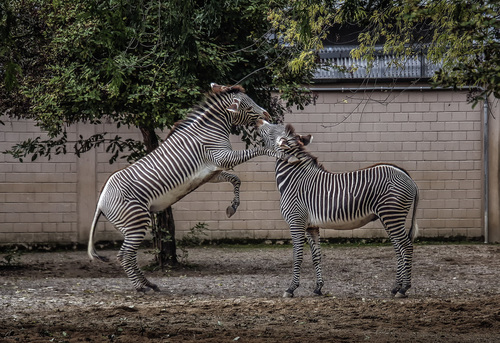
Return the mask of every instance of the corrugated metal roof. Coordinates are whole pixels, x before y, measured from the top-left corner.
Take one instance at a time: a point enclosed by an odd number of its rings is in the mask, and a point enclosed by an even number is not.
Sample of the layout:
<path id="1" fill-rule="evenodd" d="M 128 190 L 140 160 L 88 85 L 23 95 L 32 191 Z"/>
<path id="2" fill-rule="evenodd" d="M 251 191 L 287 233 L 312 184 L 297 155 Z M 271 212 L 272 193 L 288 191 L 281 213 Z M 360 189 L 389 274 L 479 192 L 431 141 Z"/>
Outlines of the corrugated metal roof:
<path id="1" fill-rule="evenodd" d="M 410 57 L 403 60 L 395 60 L 394 56 L 382 53 L 382 47 L 376 48 L 373 64 L 370 69 L 367 61 L 362 59 L 355 59 L 351 57 L 350 52 L 357 46 L 340 45 L 342 46 L 328 46 L 319 52 L 319 66 L 314 75 L 314 80 L 334 80 L 357 79 L 364 79 L 368 78 L 375 79 L 424 79 L 432 77 L 435 71 L 439 70 L 440 66 L 432 63 L 422 54 Z"/>

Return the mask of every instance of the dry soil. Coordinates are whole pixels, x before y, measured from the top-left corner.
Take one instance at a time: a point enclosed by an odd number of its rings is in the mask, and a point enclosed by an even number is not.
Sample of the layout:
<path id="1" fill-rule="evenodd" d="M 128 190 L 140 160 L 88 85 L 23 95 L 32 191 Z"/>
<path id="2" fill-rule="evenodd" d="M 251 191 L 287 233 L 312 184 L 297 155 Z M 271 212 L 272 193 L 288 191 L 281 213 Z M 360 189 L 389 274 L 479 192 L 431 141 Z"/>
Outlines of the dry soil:
<path id="1" fill-rule="evenodd" d="M 390 292 L 395 276 L 396 261 L 391 246 L 323 246 L 324 297 L 313 296 L 314 274 L 308 250 L 302 270 L 301 285 L 292 299 L 281 297 L 291 278 L 292 246 L 268 246 L 196 247 L 188 250 L 187 266 L 166 272 L 146 271 L 146 276 L 159 285 L 161 293 L 136 294 L 116 259 L 109 263 L 90 262 L 84 251 L 36 253 L 23 253 L 16 267 L 0 266 L 0 342 L 294 342 L 500 342 L 500 245 L 416 245 L 414 258 L 413 285 L 406 299 L 394 299 Z M 141 266 L 147 265 L 153 256 L 142 249 L 139 253 Z M 117 251 L 100 251 L 111 258 Z"/>

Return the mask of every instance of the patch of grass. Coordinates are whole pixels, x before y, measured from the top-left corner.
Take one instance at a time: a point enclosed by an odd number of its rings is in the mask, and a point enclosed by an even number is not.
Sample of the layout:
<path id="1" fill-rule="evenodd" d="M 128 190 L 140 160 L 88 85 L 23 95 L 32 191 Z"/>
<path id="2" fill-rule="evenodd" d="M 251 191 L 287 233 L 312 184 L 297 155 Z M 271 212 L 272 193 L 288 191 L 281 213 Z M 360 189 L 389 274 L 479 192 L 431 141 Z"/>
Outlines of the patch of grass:
<path id="1" fill-rule="evenodd" d="M 7 268 L 19 268 L 21 265 L 20 261 L 21 259 L 22 254 L 23 254 L 21 250 L 14 248 L 7 250 L 4 253 L 3 258 L 0 262 L 0 266 L 3 266 Z"/>
<path id="2" fill-rule="evenodd" d="M 278 249 L 283 248 L 289 248 L 292 244 L 290 238 L 284 239 L 229 239 L 207 240 L 201 236 L 205 236 L 205 227 L 202 227 L 190 233 L 185 241 L 179 240 L 187 247 L 199 246 L 206 247 L 231 248 L 237 249 L 274 248 Z M 0 245 L 0 254 L 9 254 L 14 250 L 19 250 L 19 253 L 43 252 L 84 251 L 88 248 L 86 244 L 69 243 L 67 244 L 50 244 L 18 244 Z M 386 246 L 391 244 L 389 238 L 372 238 L 368 239 L 358 238 L 321 238 L 321 245 L 328 247 L 351 247 L 374 246 Z M 478 237 L 452 236 L 450 237 L 420 237 L 415 241 L 415 245 L 445 245 L 449 244 L 454 245 L 461 244 L 465 245 L 476 244 L 484 244 L 484 237 Z M 98 249 L 117 250 L 121 247 L 122 241 L 101 241 L 95 244 Z M 139 248 L 148 249 L 152 248 L 152 244 L 150 240 L 145 240 Z"/>
<path id="3" fill-rule="evenodd" d="M 225 239 L 221 240 L 204 241 L 201 246 L 205 248 L 224 248 L 241 250 L 262 249 L 288 249 L 292 247 L 291 239 L 266 240 L 264 239 Z M 353 238 L 329 238 L 325 239 L 321 239 L 321 247 L 340 248 L 363 247 L 391 246 L 392 244 L 389 238 L 375 238 L 371 239 Z M 442 237 L 417 239 L 414 244 L 417 245 L 459 245 L 484 244 L 482 237 L 470 238 L 459 236 L 455 237 Z M 309 245 L 306 241 L 305 245 Z"/>

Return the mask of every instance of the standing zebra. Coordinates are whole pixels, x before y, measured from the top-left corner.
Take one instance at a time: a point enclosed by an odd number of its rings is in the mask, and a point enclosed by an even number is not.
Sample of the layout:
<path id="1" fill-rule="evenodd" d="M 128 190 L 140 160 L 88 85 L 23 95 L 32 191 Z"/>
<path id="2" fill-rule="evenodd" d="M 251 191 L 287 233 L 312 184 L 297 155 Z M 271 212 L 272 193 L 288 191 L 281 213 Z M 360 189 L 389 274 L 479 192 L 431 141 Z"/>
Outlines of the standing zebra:
<path id="1" fill-rule="evenodd" d="M 411 286 L 411 274 L 413 247 L 412 242 L 416 236 L 418 228 L 415 215 L 418 203 L 419 190 L 417 186 L 406 171 L 399 167 L 388 164 L 379 164 L 368 168 L 346 173 L 332 173 L 324 169 L 313 156 L 303 148 L 311 141 L 311 136 L 302 136 L 296 135 L 292 126 L 280 127 L 284 132 L 280 147 L 283 152 L 295 156 L 298 162 L 290 163 L 286 161 L 276 160 L 276 175 L 277 187 L 281 195 L 281 214 L 290 227 L 293 245 L 293 254 L 294 258 L 292 283 L 283 295 L 292 298 L 294 290 L 299 286 L 300 269 L 303 258 L 303 247 L 306 236 L 311 247 L 312 257 L 316 272 L 316 286 L 314 293 L 320 295 L 323 284 L 321 269 L 321 254 L 319 240 L 319 227 L 327 229 L 355 229 L 377 219 L 381 221 L 394 247 L 397 257 L 397 272 L 396 283 L 392 293 L 397 297 L 406 297 L 405 293 Z M 407 233 L 405 229 L 405 220 L 413 204 L 411 227 Z"/>
<path id="2" fill-rule="evenodd" d="M 272 150 L 261 147 L 248 150 L 234 151 L 231 147 L 229 136 L 232 125 L 261 125 L 265 122 L 261 118 L 269 119 L 269 114 L 246 95 L 240 86 L 228 87 L 212 84 L 212 93 L 183 120 L 176 124 L 160 147 L 130 166 L 111 175 L 106 182 L 100 194 L 90 232 L 88 251 L 90 258 L 107 259 L 98 255 L 94 247 L 93 238 L 98 219 L 102 213 L 124 236 L 124 241 L 118 254 L 121 264 L 137 291 L 159 290 L 158 286 L 147 280 L 137 266 L 137 249 L 144 238 L 151 221 L 151 212 L 161 211 L 173 204 L 206 182 L 231 181 L 235 188 L 235 200 L 227 211 L 228 217 L 234 213 L 239 202 L 239 179 L 232 174 L 223 172 L 254 157 L 262 155 L 277 156 Z"/>

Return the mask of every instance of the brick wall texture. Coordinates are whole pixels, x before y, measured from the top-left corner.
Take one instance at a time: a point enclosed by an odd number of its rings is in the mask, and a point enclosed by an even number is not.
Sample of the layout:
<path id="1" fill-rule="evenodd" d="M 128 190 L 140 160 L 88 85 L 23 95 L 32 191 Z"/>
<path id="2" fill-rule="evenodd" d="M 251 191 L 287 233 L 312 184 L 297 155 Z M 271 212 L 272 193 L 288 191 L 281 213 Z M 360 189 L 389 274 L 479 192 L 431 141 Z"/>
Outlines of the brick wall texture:
<path id="1" fill-rule="evenodd" d="M 317 91 L 316 103 L 286 115 L 286 122 L 293 124 L 298 133 L 313 134 L 315 140 L 307 147 L 328 170 L 335 172 L 350 171 L 380 162 L 389 162 L 405 168 L 416 181 L 421 190 L 419 208 L 417 213 L 421 237 L 456 236 L 479 237 L 483 235 L 482 222 L 483 213 L 482 106 L 472 107 L 467 101 L 467 93 L 440 90 L 364 91 L 347 91 Z M 108 163 L 109 155 L 101 147 L 79 159 L 72 155 L 53 156 L 51 160 L 41 159 L 31 162 L 29 158 L 22 163 L 5 154 L 0 154 L 0 243 L 71 242 L 86 242 L 99 191 L 110 173 L 127 165 L 123 161 L 112 165 Z M 228 184 L 205 184 L 173 206 L 178 238 L 200 221 L 208 224 L 208 239 L 286 239 L 290 237 L 287 226 L 279 213 L 279 198 L 274 179 L 274 160 L 270 157 L 260 157 L 234 168 L 242 181 L 241 194 L 241 206 L 232 218 L 226 218 L 225 210 L 232 200 L 232 186 Z M 2 119 L 6 125 L 0 128 L 0 151 L 8 149 L 15 143 L 41 135 L 39 129 L 30 121 Z M 322 237 L 350 237 L 361 238 L 384 237 L 385 233 L 378 221 L 359 229 L 342 231 L 322 230 Z M 90 126 L 81 124 L 68 128 L 69 138 L 103 131 L 140 139 L 138 131 L 123 129 L 119 132 L 111 125 Z M 121 235 L 102 217 L 96 235 L 97 240 L 121 239 Z M 237 137 L 233 137 L 234 149 L 245 148 Z"/>

